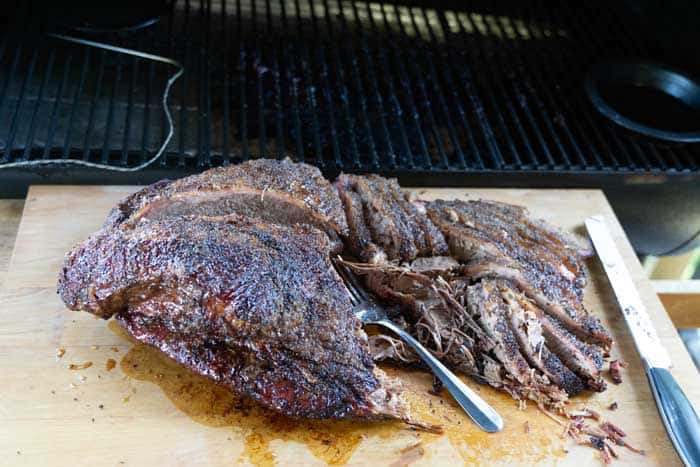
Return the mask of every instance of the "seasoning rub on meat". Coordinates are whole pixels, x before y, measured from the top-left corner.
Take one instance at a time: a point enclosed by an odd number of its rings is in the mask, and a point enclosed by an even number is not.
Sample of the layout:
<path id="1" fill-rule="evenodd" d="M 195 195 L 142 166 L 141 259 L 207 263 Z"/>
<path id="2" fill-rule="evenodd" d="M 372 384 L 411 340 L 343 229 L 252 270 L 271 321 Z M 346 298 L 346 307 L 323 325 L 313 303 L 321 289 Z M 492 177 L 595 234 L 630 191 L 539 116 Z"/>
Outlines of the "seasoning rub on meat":
<path id="1" fill-rule="evenodd" d="M 417 357 L 390 334 L 365 335 L 330 260 L 339 253 L 379 298 L 394 308 L 394 318 L 451 368 L 510 394 L 514 399 L 535 401 L 543 408 L 561 408 L 569 398 L 585 390 L 604 391 L 601 369 L 613 343 L 610 334 L 582 303 L 586 281 L 585 258 L 592 253 L 588 242 L 529 216 L 525 208 L 489 201 L 421 201 L 402 191 L 395 179 L 343 174 L 332 184 L 314 167 L 285 160 L 254 160 L 178 180 L 158 182 L 125 199 L 112 210 L 103 228 L 69 252 L 59 278 L 58 290 L 67 307 L 107 318 L 114 316 L 137 340 L 152 345 L 192 370 L 288 416 L 321 418 L 398 419 L 432 429 L 411 418 L 398 380 L 387 377 L 372 360 L 418 363 Z"/>
<path id="2" fill-rule="evenodd" d="M 366 335 L 352 313 L 350 301 L 329 260 L 330 242 L 324 233 L 307 225 L 283 226 L 238 214 L 221 217 L 177 217 L 106 228 L 96 233 L 68 254 L 58 283 L 61 296 L 70 309 L 87 311 L 106 319 L 113 316 L 137 340 L 156 347 L 190 369 L 285 415 L 314 418 L 398 418 L 414 424 L 401 397 L 400 383 L 384 374 L 372 361 Z"/>

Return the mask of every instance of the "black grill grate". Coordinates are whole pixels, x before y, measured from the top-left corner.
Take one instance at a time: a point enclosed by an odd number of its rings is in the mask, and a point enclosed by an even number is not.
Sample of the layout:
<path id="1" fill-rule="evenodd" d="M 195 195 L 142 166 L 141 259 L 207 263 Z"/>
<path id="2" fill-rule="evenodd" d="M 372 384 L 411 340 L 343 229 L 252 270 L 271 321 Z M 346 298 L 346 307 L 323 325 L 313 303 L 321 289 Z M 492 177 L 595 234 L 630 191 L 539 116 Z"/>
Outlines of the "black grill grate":
<path id="1" fill-rule="evenodd" d="M 499 173 L 560 174 L 698 173 L 700 145 L 663 144 L 627 133 L 603 120 L 591 109 L 583 90 L 582 80 L 591 64 L 622 58 L 664 59 L 650 55 L 631 22 L 604 2 L 567 5 L 551 2 L 442 2 L 430 7 L 415 3 L 286 0 L 208 1 L 176 1 L 156 26 L 124 34 L 99 34 L 89 38 L 174 58 L 184 64 L 185 72 L 171 92 L 170 106 L 175 122 L 175 135 L 164 156 L 146 172 L 179 174 L 254 157 L 291 157 L 317 164 L 327 172 L 377 170 L 404 176 L 430 174 L 459 177 Z M 0 50 L 0 162 L 50 158 L 77 159 L 131 167 L 148 159 L 158 148 L 168 130 L 159 99 L 172 68 L 145 60 L 61 42 L 38 33 L 23 20 L 4 33 Z M 90 173 L 90 180 L 110 181 L 111 174 L 71 167 L 73 180 Z M 65 169 L 35 169 L 49 179 Z"/>

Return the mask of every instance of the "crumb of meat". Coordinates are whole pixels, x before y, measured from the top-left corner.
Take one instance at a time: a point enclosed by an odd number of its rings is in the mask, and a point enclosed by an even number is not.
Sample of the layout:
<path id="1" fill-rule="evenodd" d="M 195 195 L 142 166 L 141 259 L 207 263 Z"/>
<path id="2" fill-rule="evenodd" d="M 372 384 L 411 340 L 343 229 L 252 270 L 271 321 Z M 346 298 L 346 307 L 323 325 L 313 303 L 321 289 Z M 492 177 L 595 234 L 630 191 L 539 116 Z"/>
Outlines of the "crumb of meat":
<path id="1" fill-rule="evenodd" d="M 614 384 L 622 384 L 622 377 L 621 370 L 627 367 L 627 363 L 621 360 L 614 360 L 610 362 L 610 375 L 612 380 Z"/>
<path id="2" fill-rule="evenodd" d="M 609 409 L 609 410 L 613 411 L 617 410 L 619 406 L 618 402 L 614 402 L 610 404 Z"/>
<path id="3" fill-rule="evenodd" d="M 428 391 L 430 394 L 438 396 L 442 394 L 441 393 L 443 388 L 443 383 L 436 377 L 434 377 L 433 380 L 432 385 L 432 389 Z"/>
<path id="4" fill-rule="evenodd" d="M 591 445 L 595 448 L 602 451 L 604 448 L 605 443 L 604 443 L 603 439 L 597 437 L 591 436 L 590 439 Z"/>
<path id="5" fill-rule="evenodd" d="M 116 366 L 116 362 L 114 359 L 110 358 L 106 361 L 105 366 L 107 371 L 111 371 Z"/>
<path id="6" fill-rule="evenodd" d="M 567 411 L 563 409 L 554 414 L 542 405 L 538 405 L 539 410 L 564 428 L 560 437 L 571 439 L 580 445 L 588 445 L 600 451 L 603 462 L 607 464 L 611 462 L 613 458 L 619 458 L 614 446 L 622 446 L 637 454 L 645 455 L 645 451 L 632 446 L 624 439 L 627 435 L 624 430 L 611 422 L 603 420 L 600 414 L 591 409 L 585 408 L 575 411 Z M 593 425 L 590 420 L 597 422 Z M 565 417 L 564 421 L 559 417 Z"/>
<path id="7" fill-rule="evenodd" d="M 86 362 L 78 364 L 76 364 L 71 363 L 66 367 L 70 370 L 83 370 L 88 368 L 92 366 L 94 364 L 90 361 Z"/>

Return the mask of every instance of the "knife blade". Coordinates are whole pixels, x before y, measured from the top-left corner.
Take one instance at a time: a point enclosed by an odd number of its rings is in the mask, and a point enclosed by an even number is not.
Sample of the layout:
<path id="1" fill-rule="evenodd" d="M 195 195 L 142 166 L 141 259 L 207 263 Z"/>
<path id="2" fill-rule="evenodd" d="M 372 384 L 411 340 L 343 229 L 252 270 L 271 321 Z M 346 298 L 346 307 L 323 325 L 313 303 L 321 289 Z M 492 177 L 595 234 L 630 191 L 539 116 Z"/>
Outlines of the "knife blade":
<path id="1" fill-rule="evenodd" d="M 648 362 L 650 366 L 669 369 L 672 365 L 671 359 L 667 351 L 663 346 L 652 323 L 623 260 L 601 216 L 592 216 L 586 220 L 586 226 L 598 256 L 603 266 L 615 295 L 623 313 L 624 318 L 629 328 L 638 351 L 642 358 Z"/>
<path id="2" fill-rule="evenodd" d="M 658 409 L 667 432 L 679 456 L 686 466 L 700 466 L 700 420 L 692 405 L 670 372 L 672 362 L 669 354 L 661 342 L 627 268 L 602 216 L 589 217 L 585 223 L 590 237 L 613 290 L 644 366 Z"/>

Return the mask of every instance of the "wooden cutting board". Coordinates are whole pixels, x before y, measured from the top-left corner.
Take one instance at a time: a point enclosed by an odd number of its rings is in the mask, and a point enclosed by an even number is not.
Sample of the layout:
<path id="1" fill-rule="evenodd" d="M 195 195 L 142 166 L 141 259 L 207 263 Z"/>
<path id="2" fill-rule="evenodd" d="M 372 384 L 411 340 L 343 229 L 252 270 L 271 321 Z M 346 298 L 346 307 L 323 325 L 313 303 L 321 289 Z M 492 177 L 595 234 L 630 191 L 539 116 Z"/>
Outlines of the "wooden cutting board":
<path id="1" fill-rule="evenodd" d="M 405 380 L 413 410 L 418 416 L 445 425 L 445 434 L 439 436 L 413 431 L 399 423 L 317 422 L 290 420 L 257 408 L 192 375 L 150 349 L 130 342 L 115 326 L 85 313 L 67 312 L 55 292 L 56 279 L 65 251 L 100 227 L 109 208 L 136 187 L 69 187 L 36 186 L 30 189 L 0 304 L 0 377 L 2 381 L 0 403 L 0 463 L 23 465 L 227 465 L 236 464 L 321 465 L 325 463 L 360 465 L 560 464 L 565 465 L 600 464 L 599 453 L 560 438 L 561 428 L 531 405 L 522 411 L 510 397 L 470 382 L 503 416 L 506 428 L 502 433 L 490 435 L 477 430 L 448 397 L 431 395 L 431 377 L 422 371 L 386 370 Z M 620 464 L 680 464 L 660 421 L 640 363 L 608 285 L 596 260 L 590 262 L 591 277 L 585 303 L 612 331 L 616 341 L 612 356 L 630 362 L 623 385 L 611 385 L 607 393 L 575 397 L 573 406 L 586 404 L 627 430 L 629 442 L 649 452 L 644 458 L 619 447 Z M 567 229 L 580 229 L 586 215 L 604 213 L 659 333 L 675 360 L 674 374 L 696 405 L 700 402 L 699 376 L 647 279 L 602 192 L 590 190 L 431 189 L 420 193 L 427 198 L 484 197 L 528 206 L 533 213 Z M 84 365 L 89 368 L 69 370 L 69 364 Z M 614 413 L 607 408 L 614 401 L 620 406 Z"/>

